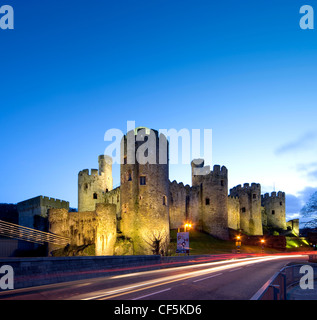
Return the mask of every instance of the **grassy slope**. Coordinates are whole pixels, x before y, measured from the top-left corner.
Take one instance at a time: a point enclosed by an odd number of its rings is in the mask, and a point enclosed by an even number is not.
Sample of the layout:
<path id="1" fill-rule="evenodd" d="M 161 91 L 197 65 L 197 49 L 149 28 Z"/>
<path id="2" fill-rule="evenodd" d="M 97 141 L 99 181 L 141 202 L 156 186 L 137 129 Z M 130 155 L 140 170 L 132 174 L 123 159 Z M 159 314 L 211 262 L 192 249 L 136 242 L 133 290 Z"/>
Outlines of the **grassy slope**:
<path id="1" fill-rule="evenodd" d="M 231 253 L 235 252 L 236 247 L 234 241 L 228 241 L 220 240 L 215 238 L 210 235 L 200 232 L 196 230 L 190 230 L 189 236 L 190 248 L 190 255 L 213 254 Z M 241 253 L 261 253 L 261 246 L 247 246 L 242 244 L 241 249 Z M 294 251 L 302 249 L 308 250 L 306 246 L 301 247 L 299 246 L 302 242 L 300 244 L 294 239 L 287 247 L 289 251 Z M 176 247 L 176 240 L 177 230 L 171 230 L 171 251 L 172 255 L 175 255 Z M 275 249 L 269 248 L 265 248 L 265 253 L 278 253 L 279 251 Z M 295 247 L 296 244 L 299 247 Z"/>

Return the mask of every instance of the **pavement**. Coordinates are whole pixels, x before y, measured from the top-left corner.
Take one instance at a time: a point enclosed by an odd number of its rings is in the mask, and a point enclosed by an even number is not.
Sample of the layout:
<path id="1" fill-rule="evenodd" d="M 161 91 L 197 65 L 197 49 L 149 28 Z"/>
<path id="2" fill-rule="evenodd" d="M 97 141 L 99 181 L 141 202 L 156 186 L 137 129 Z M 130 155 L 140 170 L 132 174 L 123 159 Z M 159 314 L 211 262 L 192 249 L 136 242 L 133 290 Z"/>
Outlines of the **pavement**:
<path id="1" fill-rule="evenodd" d="M 287 295 L 287 300 L 317 300 L 317 281 L 314 281 L 314 288 L 312 289 L 303 289 L 298 285 L 294 286 L 290 289 L 288 290 Z"/>

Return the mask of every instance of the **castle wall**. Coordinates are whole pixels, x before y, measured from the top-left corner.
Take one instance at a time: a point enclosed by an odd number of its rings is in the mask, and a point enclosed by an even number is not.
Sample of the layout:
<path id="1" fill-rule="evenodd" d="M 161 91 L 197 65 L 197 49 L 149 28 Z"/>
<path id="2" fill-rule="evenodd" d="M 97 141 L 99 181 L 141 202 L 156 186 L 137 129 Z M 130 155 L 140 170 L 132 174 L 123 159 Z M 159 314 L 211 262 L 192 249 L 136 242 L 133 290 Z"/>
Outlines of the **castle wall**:
<path id="1" fill-rule="evenodd" d="M 96 211 L 84 212 L 69 212 L 65 209 L 51 209 L 48 216 L 49 228 L 49 232 L 66 237 L 70 239 L 70 245 L 78 246 L 94 244 L 96 245 L 96 255 L 112 255 L 115 241 L 116 241 L 116 206 L 111 204 L 96 204 Z M 60 247 L 50 244 L 49 248 L 49 252 Z"/>
<path id="2" fill-rule="evenodd" d="M 169 209 L 170 221 L 170 225 L 171 229 L 175 229 L 182 228 L 184 224 L 188 219 L 188 208 L 189 188 L 186 188 L 183 183 L 178 183 L 174 180 L 170 185 Z"/>
<path id="3" fill-rule="evenodd" d="M 209 166 L 204 166 L 201 160 L 197 166 L 197 160 L 192 160 L 192 183 L 193 187 L 197 187 L 199 195 L 198 217 L 200 228 L 214 236 L 223 239 L 229 239 L 228 226 L 228 176 L 226 167 L 217 165 L 213 166 L 213 171 L 211 171 Z"/>
<path id="4" fill-rule="evenodd" d="M 286 230 L 286 224 L 285 201 L 285 193 L 280 191 L 278 193 L 274 192 L 271 193 L 271 196 L 267 193 L 262 196 L 262 205 L 265 209 L 267 218 L 267 226 L 269 226 L 281 229 Z"/>
<path id="5" fill-rule="evenodd" d="M 262 226 L 265 226 L 266 228 L 267 224 L 267 214 L 265 209 L 262 205 L 261 208 L 262 222 Z"/>
<path id="6" fill-rule="evenodd" d="M 263 235 L 262 223 L 261 202 L 261 188 L 260 184 L 252 183 L 251 186 L 246 182 L 242 188 L 240 184 L 230 190 L 230 196 L 239 198 L 240 206 L 240 228 L 246 233 L 250 235 Z"/>
<path id="7" fill-rule="evenodd" d="M 185 223 L 189 222 L 196 227 L 199 225 L 198 212 L 199 199 L 198 194 L 198 188 L 193 188 L 188 185 L 184 185 L 183 183 L 178 183 L 175 181 L 170 182 L 170 193 L 169 206 L 170 224 L 170 228 L 173 229 L 183 228 Z"/>
<path id="8" fill-rule="evenodd" d="M 117 225 L 116 208 L 116 204 L 97 204 L 96 206 L 97 224 L 95 244 L 95 251 L 97 256 L 104 255 L 114 255 L 114 249 L 117 237 Z"/>
<path id="9" fill-rule="evenodd" d="M 169 199 L 168 160 L 165 165 L 158 163 L 163 152 L 168 152 L 159 148 L 160 142 L 163 138 L 167 147 L 167 141 L 164 135 L 158 136 L 157 131 L 152 131 L 143 130 L 130 131 L 122 140 L 123 147 L 121 149 L 123 159 L 126 158 L 121 165 L 120 175 L 121 183 L 120 187 L 121 199 L 121 230 L 125 237 L 132 238 L 134 250 L 134 254 L 153 254 L 153 244 L 156 239 L 160 239 L 161 243 L 169 241 Z M 135 155 L 135 163 L 130 163 L 128 156 L 141 150 L 147 144 L 143 142 L 148 141 L 148 148 L 144 148 L 144 153 L 148 154 L 149 160 L 154 158 L 154 163 L 149 162 L 142 164 Z M 128 144 L 128 139 L 133 142 Z"/>
<path id="10" fill-rule="evenodd" d="M 287 222 L 286 223 L 286 227 L 290 227 L 293 232 L 298 236 L 299 236 L 299 219 L 293 219 Z"/>
<path id="11" fill-rule="evenodd" d="M 40 196 L 33 198 L 17 203 L 17 209 L 19 217 L 19 225 L 31 228 L 35 228 L 34 220 L 35 216 L 39 216 L 43 218 L 47 218 L 49 209 L 53 208 L 69 210 L 69 202 L 43 196 Z"/>
<path id="12" fill-rule="evenodd" d="M 239 230 L 240 228 L 240 202 L 238 197 L 230 197 L 229 195 L 228 200 L 228 227 L 235 230 Z"/>
<path id="13" fill-rule="evenodd" d="M 62 236 L 66 237 L 70 239 L 70 245 L 74 245 L 78 246 L 92 244 L 95 242 L 95 232 L 97 225 L 97 218 L 95 212 L 69 212 L 65 209 L 51 209 L 48 216 L 49 232 Z M 53 244 L 50 248 L 51 249 L 56 247 Z"/>
<path id="14" fill-rule="evenodd" d="M 120 191 L 120 187 L 118 187 L 104 194 L 104 203 L 108 204 L 112 204 L 116 206 L 116 212 L 117 226 L 117 230 L 120 234 L 121 232 L 121 201 L 120 197 L 121 193 Z"/>

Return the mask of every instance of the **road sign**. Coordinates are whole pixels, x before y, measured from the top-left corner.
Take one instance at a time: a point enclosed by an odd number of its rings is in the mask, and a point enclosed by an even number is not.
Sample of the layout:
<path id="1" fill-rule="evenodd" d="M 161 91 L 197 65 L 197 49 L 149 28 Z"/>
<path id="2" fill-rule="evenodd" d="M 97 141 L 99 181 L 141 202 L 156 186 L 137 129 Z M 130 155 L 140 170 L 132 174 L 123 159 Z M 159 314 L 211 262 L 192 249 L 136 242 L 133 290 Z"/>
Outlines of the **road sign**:
<path id="1" fill-rule="evenodd" d="M 178 232 L 177 235 L 177 246 L 176 253 L 189 253 L 189 232 Z"/>

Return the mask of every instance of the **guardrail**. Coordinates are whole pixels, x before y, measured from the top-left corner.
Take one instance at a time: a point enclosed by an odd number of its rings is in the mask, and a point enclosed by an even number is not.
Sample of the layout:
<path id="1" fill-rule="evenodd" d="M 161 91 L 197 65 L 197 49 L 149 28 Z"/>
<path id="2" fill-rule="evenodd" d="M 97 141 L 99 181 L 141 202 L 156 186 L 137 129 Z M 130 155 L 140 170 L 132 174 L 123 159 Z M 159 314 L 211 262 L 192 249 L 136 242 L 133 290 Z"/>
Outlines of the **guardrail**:
<path id="1" fill-rule="evenodd" d="M 272 277 L 250 300 L 287 300 L 287 290 L 292 286 L 299 283 L 302 276 L 303 278 L 303 273 L 300 273 L 300 269 L 304 264 L 299 264 L 295 265 L 287 266 L 283 268 Z M 317 264 L 315 265 L 307 263 L 313 268 L 314 272 L 315 278 L 317 278 Z"/>

